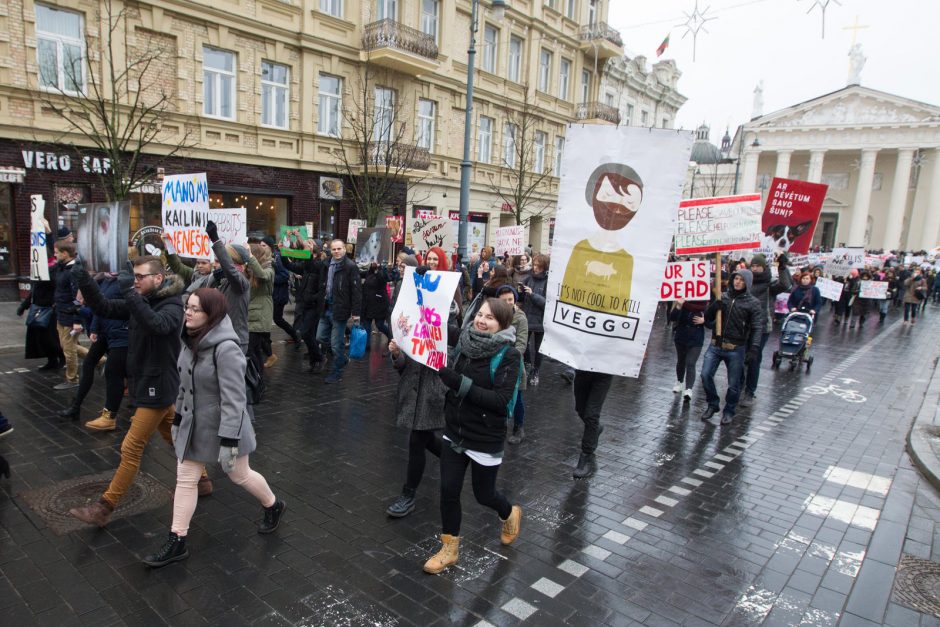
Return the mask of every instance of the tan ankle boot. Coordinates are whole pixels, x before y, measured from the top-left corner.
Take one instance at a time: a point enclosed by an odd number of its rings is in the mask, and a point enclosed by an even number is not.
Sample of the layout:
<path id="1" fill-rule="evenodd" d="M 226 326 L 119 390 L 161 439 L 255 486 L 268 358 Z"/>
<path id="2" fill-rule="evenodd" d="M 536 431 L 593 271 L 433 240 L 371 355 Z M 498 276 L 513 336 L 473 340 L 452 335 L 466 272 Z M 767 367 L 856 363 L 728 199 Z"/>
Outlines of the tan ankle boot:
<path id="1" fill-rule="evenodd" d="M 112 412 L 106 409 L 103 409 L 97 418 L 84 424 L 86 428 L 97 431 L 110 431 L 116 429 L 116 421 Z"/>
<path id="2" fill-rule="evenodd" d="M 437 574 L 443 571 L 447 567 L 456 564 L 458 557 L 459 537 L 446 534 L 442 534 L 441 538 L 443 545 L 440 551 L 429 559 L 425 564 L 423 568 L 424 572 L 432 574 Z"/>
<path id="3" fill-rule="evenodd" d="M 519 534 L 520 530 L 522 511 L 518 505 L 513 505 L 509 516 L 506 520 L 502 521 L 501 536 L 501 544 L 508 545 L 515 541 Z"/>

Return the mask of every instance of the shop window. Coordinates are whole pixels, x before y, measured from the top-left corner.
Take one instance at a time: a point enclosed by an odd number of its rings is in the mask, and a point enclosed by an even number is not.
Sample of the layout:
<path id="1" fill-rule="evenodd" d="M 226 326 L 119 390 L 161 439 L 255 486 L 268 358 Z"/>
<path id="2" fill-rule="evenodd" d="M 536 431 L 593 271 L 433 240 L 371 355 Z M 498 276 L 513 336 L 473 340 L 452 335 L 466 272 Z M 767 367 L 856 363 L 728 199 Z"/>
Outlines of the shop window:
<path id="1" fill-rule="evenodd" d="M 246 208 L 247 229 L 248 235 L 270 235 L 277 236 L 280 226 L 289 224 L 288 218 L 290 202 L 289 198 L 259 194 L 254 194 L 247 192 L 210 192 L 209 199 L 210 208 Z"/>
<path id="2" fill-rule="evenodd" d="M 15 244 L 15 227 L 11 188 L 11 184 L 0 184 L 0 275 L 12 275 L 17 273 L 14 244 Z"/>
<path id="3" fill-rule="evenodd" d="M 83 204 L 90 202 L 90 190 L 88 186 L 80 185 L 56 185 L 54 188 L 54 204 L 57 215 L 57 223 L 58 227 L 65 226 L 74 232 L 77 232 L 79 214 L 76 205 Z"/>

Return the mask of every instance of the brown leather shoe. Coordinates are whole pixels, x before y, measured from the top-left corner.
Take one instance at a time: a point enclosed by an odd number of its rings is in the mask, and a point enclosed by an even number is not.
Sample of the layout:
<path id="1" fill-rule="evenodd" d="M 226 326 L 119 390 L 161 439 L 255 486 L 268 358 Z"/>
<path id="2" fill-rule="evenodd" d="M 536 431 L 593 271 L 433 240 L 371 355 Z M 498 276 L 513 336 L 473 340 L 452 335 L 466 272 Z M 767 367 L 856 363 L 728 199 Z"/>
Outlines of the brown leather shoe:
<path id="1" fill-rule="evenodd" d="M 88 524 L 93 524 L 102 527 L 106 526 L 113 511 L 113 507 L 102 499 L 98 500 L 85 507 L 72 508 L 68 511 L 72 516 Z"/>
<path id="2" fill-rule="evenodd" d="M 211 495 L 213 491 L 213 484 L 210 478 L 204 475 L 199 480 L 197 486 L 197 492 L 199 497 L 202 497 Z"/>

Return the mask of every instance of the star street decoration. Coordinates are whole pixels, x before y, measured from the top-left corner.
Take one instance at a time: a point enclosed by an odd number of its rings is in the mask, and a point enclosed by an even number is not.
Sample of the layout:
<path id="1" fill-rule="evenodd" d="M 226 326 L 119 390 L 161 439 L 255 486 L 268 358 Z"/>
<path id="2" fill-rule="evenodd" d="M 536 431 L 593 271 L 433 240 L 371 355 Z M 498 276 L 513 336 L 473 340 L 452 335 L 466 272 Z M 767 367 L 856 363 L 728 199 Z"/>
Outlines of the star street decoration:
<path id="1" fill-rule="evenodd" d="M 820 8 L 822 25 L 821 38 L 825 39 L 825 17 L 826 11 L 831 2 L 841 6 L 840 0 L 811 0 L 811 4 L 807 13 L 809 13 L 818 6 Z M 797 0 L 801 2 L 804 0 Z"/>
<path id="2" fill-rule="evenodd" d="M 682 37 L 684 39 L 687 35 L 692 34 L 693 40 L 693 63 L 696 58 L 697 37 L 700 31 L 709 32 L 703 26 L 708 22 L 717 18 L 711 17 L 706 17 L 706 13 L 710 10 L 710 6 L 702 10 L 699 9 L 698 0 L 695 0 L 694 10 L 690 13 L 684 12 L 686 19 L 684 23 L 675 25 L 678 27 L 685 27 L 686 30 Z"/>

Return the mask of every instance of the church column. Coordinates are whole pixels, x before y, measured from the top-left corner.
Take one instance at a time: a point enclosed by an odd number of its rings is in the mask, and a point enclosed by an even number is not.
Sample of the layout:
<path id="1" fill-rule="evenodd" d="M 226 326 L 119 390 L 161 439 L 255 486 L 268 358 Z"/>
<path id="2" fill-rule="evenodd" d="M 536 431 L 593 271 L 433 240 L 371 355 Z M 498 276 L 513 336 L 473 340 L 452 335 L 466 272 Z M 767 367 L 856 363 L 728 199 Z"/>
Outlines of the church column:
<path id="1" fill-rule="evenodd" d="M 748 194 L 753 193 L 756 189 L 758 170 L 759 151 L 754 150 L 746 152 L 743 158 L 744 159 L 742 176 L 738 189 L 738 194 Z"/>
<path id="2" fill-rule="evenodd" d="M 791 150 L 781 150 L 777 152 L 777 157 L 775 173 L 775 178 L 789 178 L 791 158 L 793 151 Z"/>
<path id="3" fill-rule="evenodd" d="M 821 182 L 825 152 L 825 150 L 814 150 L 810 152 L 807 181 L 817 183 Z"/>
<path id="4" fill-rule="evenodd" d="M 886 221 L 885 233 L 882 248 L 887 251 L 899 249 L 902 225 L 907 203 L 909 184 L 914 150 L 910 149 L 898 149 L 897 161 Z"/>
<path id="5" fill-rule="evenodd" d="M 848 247 L 860 247 L 865 245 L 864 239 L 867 226 L 876 159 L 878 149 L 862 149 L 856 192 L 850 219 L 850 227 L 845 242 Z"/>
<path id="6" fill-rule="evenodd" d="M 940 231 L 940 148 L 934 148 L 928 156 L 929 162 L 933 168 L 929 183 L 929 190 L 926 216 L 923 229 L 920 249 L 929 250 L 938 245 L 938 231 Z"/>

